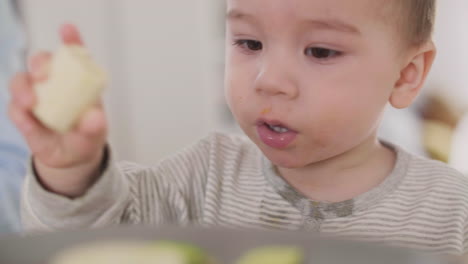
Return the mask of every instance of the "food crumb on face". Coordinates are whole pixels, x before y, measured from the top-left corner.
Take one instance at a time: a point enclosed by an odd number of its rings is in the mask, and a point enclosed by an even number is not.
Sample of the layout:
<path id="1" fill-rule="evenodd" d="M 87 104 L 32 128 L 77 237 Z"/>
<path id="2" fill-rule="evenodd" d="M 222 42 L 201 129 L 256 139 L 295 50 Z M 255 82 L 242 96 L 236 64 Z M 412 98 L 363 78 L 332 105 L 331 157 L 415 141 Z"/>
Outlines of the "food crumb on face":
<path id="1" fill-rule="evenodd" d="M 271 108 L 264 108 L 266 109 L 262 110 L 261 114 L 263 115 L 267 114 L 271 112 Z"/>

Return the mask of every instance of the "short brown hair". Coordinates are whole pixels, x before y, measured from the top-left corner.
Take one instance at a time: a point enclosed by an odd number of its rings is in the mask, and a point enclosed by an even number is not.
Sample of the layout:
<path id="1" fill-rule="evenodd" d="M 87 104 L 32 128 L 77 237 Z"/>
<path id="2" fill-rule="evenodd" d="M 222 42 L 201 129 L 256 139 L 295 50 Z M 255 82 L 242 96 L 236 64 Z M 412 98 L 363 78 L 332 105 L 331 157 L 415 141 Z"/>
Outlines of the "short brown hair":
<path id="1" fill-rule="evenodd" d="M 432 33 L 434 28 L 436 13 L 436 0 L 394 0 L 398 2 L 396 11 L 399 17 L 404 19 L 399 19 L 400 23 L 400 28 L 405 35 L 404 38 L 409 45 L 418 46 L 422 45 L 432 39 Z"/>

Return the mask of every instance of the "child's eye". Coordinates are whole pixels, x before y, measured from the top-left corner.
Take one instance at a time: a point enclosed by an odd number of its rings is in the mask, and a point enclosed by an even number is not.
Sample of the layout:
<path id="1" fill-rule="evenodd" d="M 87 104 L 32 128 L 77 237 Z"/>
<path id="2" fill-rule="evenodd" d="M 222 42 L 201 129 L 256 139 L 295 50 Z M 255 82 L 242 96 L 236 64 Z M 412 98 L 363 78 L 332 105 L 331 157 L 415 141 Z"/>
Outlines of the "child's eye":
<path id="1" fill-rule="evenodd" d="M 263 45 L 261 42 L 253 40 L 236 40 L 234 43 L 234 45 L 239 46 L 242 48 L 252 51 L 255 51 L 262 50 L 263 46 Z"/>
<path id="2" fill-rule="evenodd" d="M 308 47 L 305 51 L 305 55 L 310 56 L 312 56 L 318 59 L 328 59 L 341 55 L 341 52 L 325 48 L 313 47 L 309 48 Z"/>

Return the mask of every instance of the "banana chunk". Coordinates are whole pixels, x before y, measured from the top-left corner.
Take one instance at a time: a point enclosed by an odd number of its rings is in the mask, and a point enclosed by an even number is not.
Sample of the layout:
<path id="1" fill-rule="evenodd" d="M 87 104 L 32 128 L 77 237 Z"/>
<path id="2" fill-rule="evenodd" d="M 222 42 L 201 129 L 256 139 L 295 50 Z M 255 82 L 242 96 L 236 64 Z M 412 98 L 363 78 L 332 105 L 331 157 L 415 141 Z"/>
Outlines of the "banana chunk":
<path id="1" fill-rule="evenodd" d="M 126 241 L 107 241 L 102 242 L 95 242 L 87 245 L 77 246 L 63 251 L 56 255 L 50 262 L 54 264 L 117 264 L 214 264 L 215 262 L 200 248 L 189 244 L 177 242 L 166 242 L 162 241 L 154 244 L 142 241 L 138 242 Z"/>
<path id="2" fill-rule="evenodd" d="M 48 79 L 44 82 L 38 83 L 35 88 L 37 99 L 37 103 L 33 111 L 36 117 L 46 126 L 51 129 L 60 133 L 64 133 L 72 129 L 79 119 L 92 105 L 96 103 L 107 82 L 107 77 L 105 73 L 98 65 L 94 63 L 90 55 L 86 49 L 77 45 L 62 45 L 54 55 L 52 59 L 48 74 Z"/>
<path id="3" fill-rule="evenodd" d="M 237 262 L 237 264 L 300 264 L 304 263 L 304 253 L 301 249 L 294 247 L 273 246 L 271 247 L 265 247 L 254 249 L 249 252 L 240 258 Z"/>

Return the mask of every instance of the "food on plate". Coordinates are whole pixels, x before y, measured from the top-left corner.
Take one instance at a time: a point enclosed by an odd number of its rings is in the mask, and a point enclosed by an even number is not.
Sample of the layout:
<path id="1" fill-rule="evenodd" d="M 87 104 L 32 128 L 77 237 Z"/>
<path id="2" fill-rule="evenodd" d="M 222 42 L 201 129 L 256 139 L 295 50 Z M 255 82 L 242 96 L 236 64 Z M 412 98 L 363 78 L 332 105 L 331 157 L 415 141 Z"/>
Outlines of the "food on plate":
<path id="1" fill-rule="evenodd" d="M 99 242 L 76 247 L 68 249 L 55 256 L 52 260 L 50 264 L 114 264 L 116 263 L 123 264 L 211 264 L 215 263 L 203 250 L 195 246 L 189 244 L 176 242 L 149 242 L 113 241 L 111 242 Z"/>
<path id="2" fill-rule="evenodd" d="M 304 255 L 301 249 L 295 247 L 281 246 L 273 246 L 271 247 L 264 247 L 251 250 L 237 261 L 237 264 L 304 264 Z"/>

